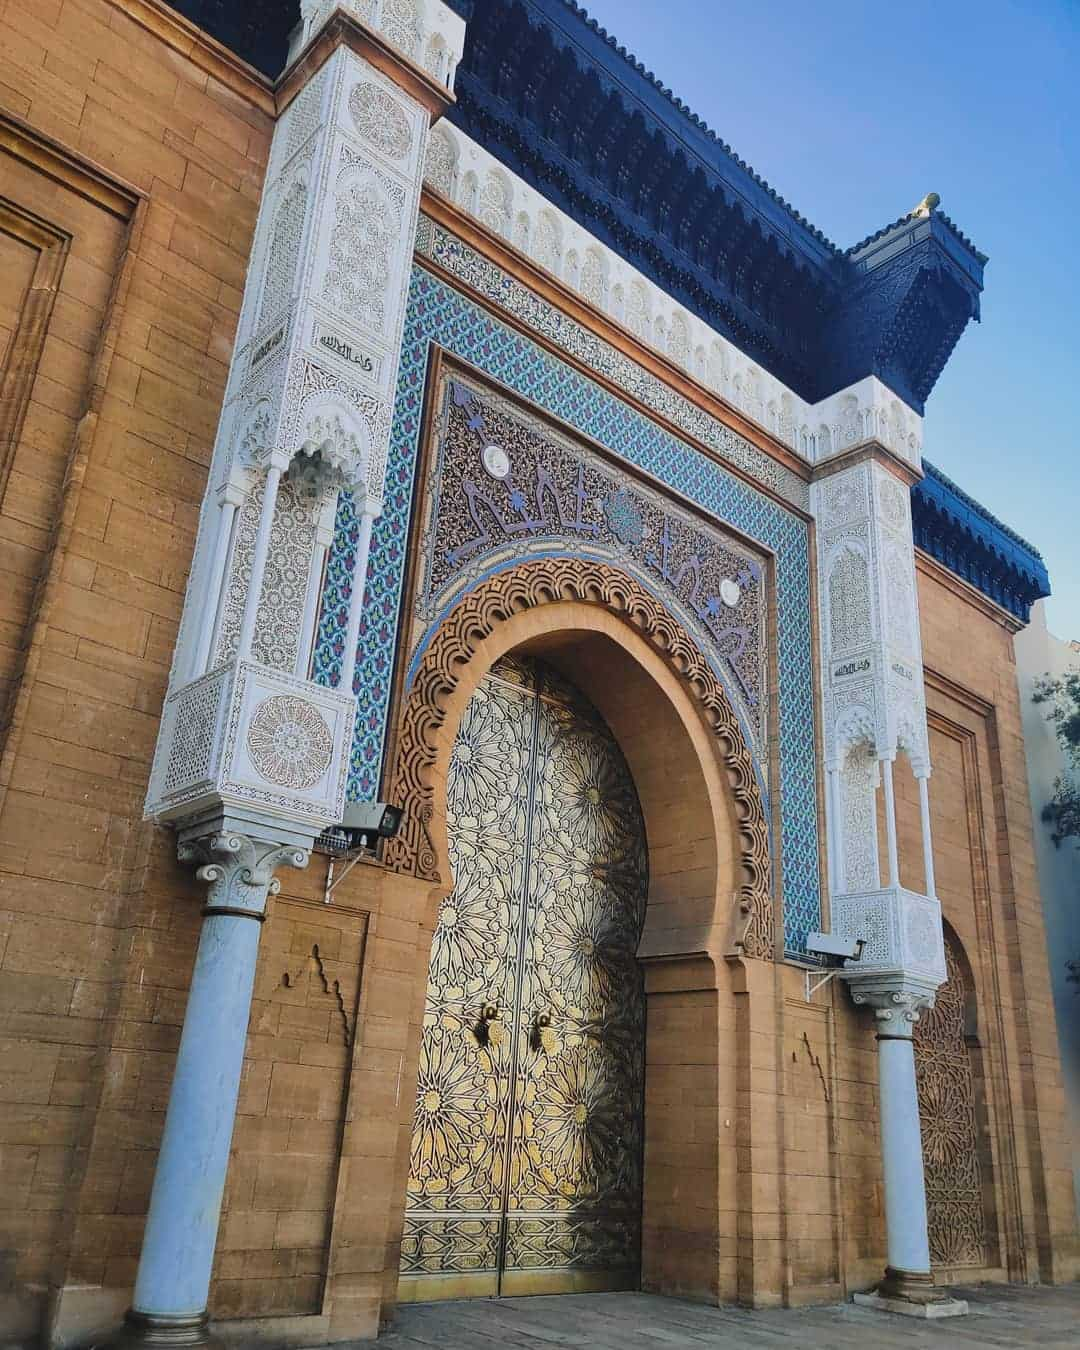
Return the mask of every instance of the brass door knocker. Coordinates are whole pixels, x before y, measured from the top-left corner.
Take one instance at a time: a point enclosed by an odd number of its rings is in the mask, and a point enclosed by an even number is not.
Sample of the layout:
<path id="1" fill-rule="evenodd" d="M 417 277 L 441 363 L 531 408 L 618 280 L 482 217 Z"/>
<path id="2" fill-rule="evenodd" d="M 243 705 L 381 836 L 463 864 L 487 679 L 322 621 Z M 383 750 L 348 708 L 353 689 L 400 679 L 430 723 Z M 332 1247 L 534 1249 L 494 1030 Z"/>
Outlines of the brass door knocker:
<path id="1" fill-rule="evenodd" d="M 493 1002 L 487 1002 L 482 1005 L 479 1019 L 472 1030 L 480 1047 L 485 1048 L 492 1044 L 498 1045 L 501 1040 L 502 1028 L 500 1024 L 501 1018 L 501 1009 Z"/>
<path id="2" fill-rule="evenodd" d="M 557 1046 L 557 1039 L 552 1029 L 554 1014 L 551 1008 L 536 1012 L 530 1037 L 530 1045 L 534 1052 L 542 1050 L 546 1053 L 551 1054 Z"/>

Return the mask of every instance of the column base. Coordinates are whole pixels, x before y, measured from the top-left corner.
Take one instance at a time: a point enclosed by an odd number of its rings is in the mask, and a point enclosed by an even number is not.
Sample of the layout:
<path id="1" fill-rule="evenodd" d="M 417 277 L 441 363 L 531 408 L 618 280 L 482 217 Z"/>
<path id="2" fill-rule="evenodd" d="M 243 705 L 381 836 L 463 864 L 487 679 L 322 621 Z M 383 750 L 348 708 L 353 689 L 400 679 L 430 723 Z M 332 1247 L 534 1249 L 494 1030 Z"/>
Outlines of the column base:
<path id="1" fill-rule="evenodd" d="M 905 1300 L 885 1297 L 875 1292 L 853 1294 L 853 1302 L 857 1305 L 878 1311 L 925 1319 L 935 1319 L 966 1315 L 970 1311 L 967 1301 L 946 1297 L 937 1302 L 927 1303 L 913 1303 Z"/>
<path id="2" fill-rule="evenodd" d="M 206 1313 L 189 1316 L 165 1316 L 146 1314 L 131 1310 L 125 1316 L 124 1325 L 111 1337 L 94 1345 L 90 1350 L 136 1350 L 140 1347 L 153 1347 L 157 1350 L 190 1350 L 194 1347 L 209 1350 L 222 1350 L 222 1344 L 210 1331 L 209 1319 Z"/>
<path id="3" fill-rule="evenodd" d="M 914 1272 L 887 1266 L 884 1277 L 876 1291 L 882 1297 L 926 1304 L 943 1301 L 949 1296 L 935 1284 L 932 1274 L 925 1272 Z"/>
<path id="4" fill-rule="evenodd" d="M 931 1274 L 923 1272 L 909 1272 L 887 1266 L 885 1276 L 875 1292 L 853 1294 L 853 1302 L 860 1306 L 902 1315 L 931 1319 L 965 1315 L 969 1310 L 967 1302 L 953 1298 L 945 1291 L 935 1285 Z"/>

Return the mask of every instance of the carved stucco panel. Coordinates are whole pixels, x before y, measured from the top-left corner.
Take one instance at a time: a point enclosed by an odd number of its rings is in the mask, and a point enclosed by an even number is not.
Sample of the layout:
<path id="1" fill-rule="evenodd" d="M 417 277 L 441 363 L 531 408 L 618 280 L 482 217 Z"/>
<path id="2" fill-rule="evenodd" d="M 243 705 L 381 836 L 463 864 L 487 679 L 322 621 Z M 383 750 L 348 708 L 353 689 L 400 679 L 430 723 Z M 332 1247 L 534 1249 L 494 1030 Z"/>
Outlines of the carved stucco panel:
<path id="1" fill-rule="evenodd" d="M 830 648 L 834 655 L 867 645 L 873 640 L 873 617 L 870 568 L 866 556 L 854 546 L 844 546 L 831 563 L 828 581 L 828 605 Z"/>
<path id="2" fill-rule="evenodd" d="M 371 80 L 363 80 L 353 86 L 348 96 L 348 106 L 354 129 L 366 146 L 382 154 L 393 162 L 407 161 L 413 149 L 414 137 L 410 122 L 397 99 L 387 90 Z"/>
<path id="3" fill-rule="evenodd" d="M 334 198 L 333 221 L 321 291 L 323 301 L 346 317 L 349 323 L 359 325 L 387 337 L 387 303 L 401 258 L 404 193 L 400 186 L 346 153 Z"/>
<path id="4" fill-rule="evenodd" d="M 878 854 L 876 812 L 876 790 L 879 776 L 877 763 L 870 748 L 862 742 L 848 750 L 844 757 L 841 775 L 843 862 L 844 888 L 847 892 L 875 890 L 880 884 Z"/>
<path id="5" fill-rule="evenodd" d="M 441 127 L 435 127 L 429 138 L 424 174 L 425 181 L 432 187 L 447 197 L 453 197 L 455 192 L 458 161 L 457 153 L 453 143 Z"/>
<path id="6" fill-rule="evenodd" d="M 914 1035 L 931 1257 L 934 1264 L 946 1267 L 981 1267 L 987 1263 L 987 1234 L 981 1159 L 982 1149 L 976 1107 L 975 1072 L 967 1037 L 968 1003 L 972 995 L 956 939 L 949 933 L 945 942 L 946 982 L 938 989 L 933 1008 L 923 1012 Z"/>

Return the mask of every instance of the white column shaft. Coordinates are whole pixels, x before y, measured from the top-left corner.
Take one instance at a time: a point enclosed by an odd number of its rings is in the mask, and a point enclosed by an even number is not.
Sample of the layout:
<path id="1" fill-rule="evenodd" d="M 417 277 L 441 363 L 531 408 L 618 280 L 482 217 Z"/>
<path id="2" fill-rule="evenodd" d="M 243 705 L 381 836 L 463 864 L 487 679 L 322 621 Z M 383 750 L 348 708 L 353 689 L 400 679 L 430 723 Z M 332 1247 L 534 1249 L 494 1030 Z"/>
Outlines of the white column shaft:
<path id="1" fill-rule="evenodd" d="M 319 611 L 327 552 L 326 546 L 317 544 L 311 561 L 306 594 L 302 628 L 294 673 L 301 679 L 307 679 L 310 671 L 315 634 Z"/>
<path id="2" fill-rule="evenodd" d="M 361 516 L 352 581 L 341 676 L 338 688 L 346 694 L 352 694 L 355 674 L 359 630 L 364 604 L 370 547 L 374 516 L 366 511 Z"/>
<path id="3" fill-rule="evenodd" d="M 277 465 L 271 464 L 268 471 L 252 563 L 251 575 L 247 592 L 237 654 L 239 659 L 245 660 L 250 657 L 261 594 L 281 472 Z"/>
<path id="4" fill-rule="evenodd" d="M 896 813 L 892 759 L 886 758 L 882 762 L 885 803 L 886 831 L 889 877 L 888 886 L 895 887 L 900 885 Z"/>
<path id="5" fill-rule="evenodd" d="M 928 787 L 928 778 L 924 774 L 918 778 L 920 806 L 922 841 L 924 861 L 925 892 L 928 897 L 936 897 L 936 882 L 933 855 L 933 848 Z"/>
<path id="6" fill-rule="evenodd" d="M 261 926 L 254 917 L 210 913 L 204 921 L 193 974 L 139 1264 L 133 1308 L 137 1313 L 159 1316 L 198 1316 L 206 1307 L 240 1083 Z"/>
<path id="7" fill-rule="evenodd" d="M 827 775 L 827 836 L 832 894 L 842 894 L 845 888 L 843 866 L 842 796 L 839 769 L 829 769 Z"/>
<path id="8" fill-rule="evenodd" d="M 913 1042 L 910 1037 L 886 1035 L 878 1038 L 881 1127 L 889 1266 L 896 1270 L 924 1274 L 930 1273 L 925 1185 Z"/>
<path id="9" fill-rule="evenodd" d="M 210 658 L 212 641 L 216 629 L 220 607 L 222 589 L 236 511 L 236 504 L 227 500 L 220 507 L 217 532 L 205 599 L 205 606 L 201 616 L 197 649 L 190 674 L 192 681 L 206 673 Z"/>

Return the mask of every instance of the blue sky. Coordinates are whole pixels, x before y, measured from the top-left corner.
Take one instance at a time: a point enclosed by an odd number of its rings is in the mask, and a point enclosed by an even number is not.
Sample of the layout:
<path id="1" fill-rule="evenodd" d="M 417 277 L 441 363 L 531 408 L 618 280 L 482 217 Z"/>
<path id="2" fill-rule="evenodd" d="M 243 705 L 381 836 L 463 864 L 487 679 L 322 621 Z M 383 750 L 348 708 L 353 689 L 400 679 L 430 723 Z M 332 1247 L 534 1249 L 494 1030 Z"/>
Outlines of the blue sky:
<path id="1" fill-rule="evenodd" d="M 847 0 L 584 0 L 589 11 L 808 219 L 844 248 L 906 212 L 931 190 L 941 194 L 942 208 L 989 258 L 981 325 L 970 324 L 927 404 L 925 452 L 941 468 L 1044 554 L 1055 592 L 1047 607 L 1051 631 L 1080 639 L 1080 262 L 1076 256 L 1080 227 L 1080 0 L 912 0 L 888 7 Z"/>

